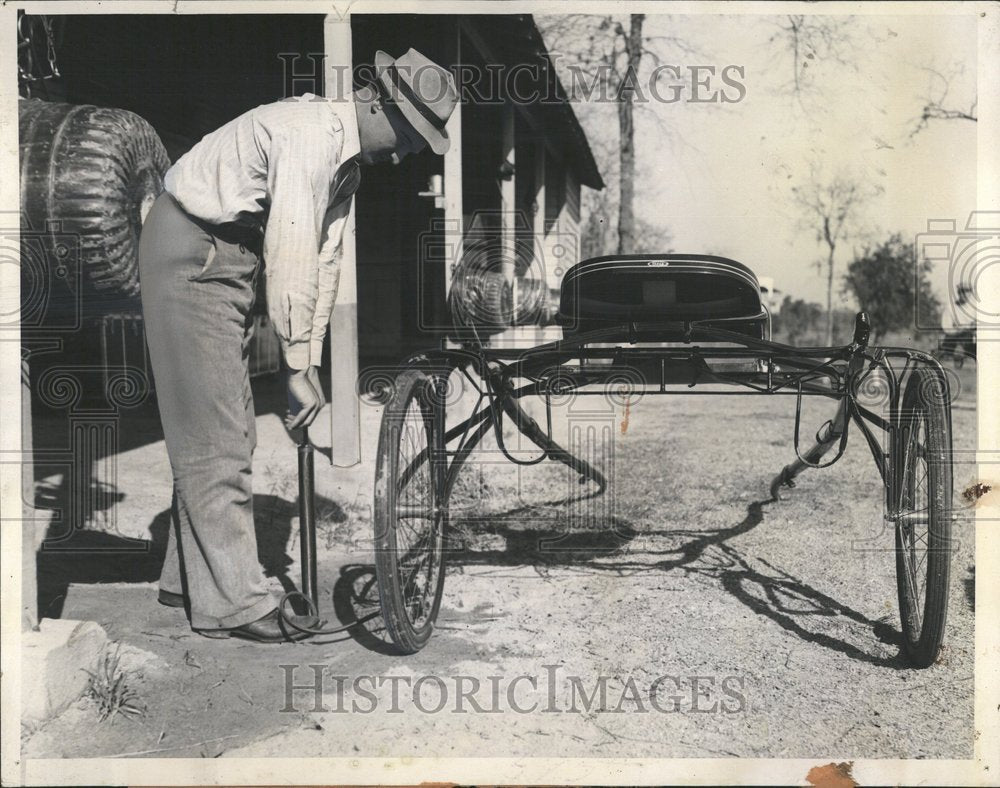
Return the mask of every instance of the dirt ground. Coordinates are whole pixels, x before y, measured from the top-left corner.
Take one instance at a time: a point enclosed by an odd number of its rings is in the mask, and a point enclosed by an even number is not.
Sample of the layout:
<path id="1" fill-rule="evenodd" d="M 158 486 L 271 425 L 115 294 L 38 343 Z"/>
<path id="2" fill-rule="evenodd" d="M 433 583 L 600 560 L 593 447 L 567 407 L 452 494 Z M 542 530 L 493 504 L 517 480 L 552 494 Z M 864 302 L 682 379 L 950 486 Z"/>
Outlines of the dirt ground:
<path id="1" fill-rule="evenodd" d="M 120 554 L 75 550 L 40 558 L 41 595 L 50 615 L 98 621 L 120 647 L 127 680 L 146 713 L 98 724 L 93 700 L 82 700 L 53 721 L 24 732 L 24 757 L 159 756 L 568 756 L 918 758 L 971 758 L 973 748 L 974 524 L 967 509 L 957 519 L 947 642 L 939 662 L 926 670 L 909 669 L 901 656 L 891 531 L 882 524 L 881 482 L 864 442 L 856 432 L 844 458 L 829 470 L 807 471 L 783 502 L 769 501 L 769 480 L 792 457 L 793 397 L 649 397 L 626 408 L 588 411 L 579 402 L 556 410 L 557 432 L 575 424 L 613 438 L 613 450 L 603 463 L 612 485 L 605 496 L 585 502 L 550 504 L 580 490 L 572 474 L 551 463 L 517 469 L 486 451 L 467 467 L 453 511 L 455 530 L 438 630 L 417 656 L 393 656 L 378 618 L 346 634 L 275 646 L 206 639 L 192 633 L 182 611 L 157 605 L 155 583 L 170 494 L 169 471 L 160 440 L 127 442 L 115 464 L 114 535 L 77 534 L 81 548 L 135 536 L 149 541 Z M 335 470 L 318 453 L 319 571 L 324 616 L 345 624 L 372 609 L 371 468 L 380 409 L 364 407 L 364 465 Z M 280 426 L 278 382 L 261 378 L 257 383 L 259 449 L 255 459 L 255 501 L 261 560 L 277 591 L 298 582 L 295 448 Z M 957 490 L 973 480 L 970 450 L 975 448 L 975 368 L 967 364 L 953 415 Z M 155 410 L 140 407 L 125 416 L 130 433 L 155 435 Z M 809 404 L 802 433 L 809 437 L 829 414 Z M 330 436 L 318 425 L 312 436 L 322 451 Z M 309 687 L 322 677 L 319 696 Z"/>

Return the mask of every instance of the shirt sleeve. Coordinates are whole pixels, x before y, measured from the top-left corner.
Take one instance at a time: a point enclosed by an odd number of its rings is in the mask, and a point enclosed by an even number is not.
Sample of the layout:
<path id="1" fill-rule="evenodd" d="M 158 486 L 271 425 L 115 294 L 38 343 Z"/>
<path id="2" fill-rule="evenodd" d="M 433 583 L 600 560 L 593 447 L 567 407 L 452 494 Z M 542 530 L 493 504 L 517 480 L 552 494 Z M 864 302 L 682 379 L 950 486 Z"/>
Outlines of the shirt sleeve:
<path id="1" fill-rule="evenodd" d="M 268 193 L 270 205 L 264 238 L 264 253 L 269 316 L 279 338 L 287 365 L 296 370 L 305 369 L 310 363 L 312 333 L 320 289 L 320 245 L 328 207 L 330 187 L 337 167 L 342 138 L 334 129 L 310 124 L 304 124 L 275 132 L 271 139 L 268 156 Z M 329 290 L 328 278 L 324 277 L 325 285 Z"/>
<path id="2" fill-rule="evenodd" d="M 319 255 L 318 295 L 313 320 L 310 343 L 310 365 L 321 366 L 323 344 L 338 292 L 341 265 L 342 245 L 342 238 L 354 198 L 337 201 L 328 211 L 323 222 L 322 244 Z"/>

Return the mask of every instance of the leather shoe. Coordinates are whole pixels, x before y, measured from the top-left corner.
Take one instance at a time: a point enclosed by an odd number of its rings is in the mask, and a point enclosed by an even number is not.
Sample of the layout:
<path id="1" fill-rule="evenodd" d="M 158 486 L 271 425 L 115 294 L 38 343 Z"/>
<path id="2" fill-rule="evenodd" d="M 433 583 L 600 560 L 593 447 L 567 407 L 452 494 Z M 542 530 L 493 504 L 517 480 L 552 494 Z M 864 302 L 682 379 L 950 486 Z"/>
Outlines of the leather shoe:
<path id="1" fill-rule="evenodd" d="M 170 607 L 181 608 L 185 606 L 185 597 L 181 594 L 180 594 L 159 589 L 157 599 L 160 604 Z"/>
<path id="2" fill-rule="evenodd" d="M 211 630 L 199 629 L 195 631 L 206 637 L 220 639 L 234 637 L 262 643 L 273 643 L 299 641 L 311 637 L 312 633 L 301 631 L 287 624 L 276 607 L 270 613 L 255 621 L 234 628 Z M 315 628 L 324 624 L 314 616 L 301 616 L 295 615 L 289 617 L 297 626 Z"/>

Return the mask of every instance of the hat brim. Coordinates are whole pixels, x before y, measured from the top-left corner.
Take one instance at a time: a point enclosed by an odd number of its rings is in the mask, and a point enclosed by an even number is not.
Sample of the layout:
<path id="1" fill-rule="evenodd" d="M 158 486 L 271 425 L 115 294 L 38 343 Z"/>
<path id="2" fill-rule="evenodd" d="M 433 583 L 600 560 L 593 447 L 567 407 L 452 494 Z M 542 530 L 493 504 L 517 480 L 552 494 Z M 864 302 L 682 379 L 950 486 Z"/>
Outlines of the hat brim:
<path id="1" fill-rule="evenodd" d="M 394 98 L 394 103 L 399 109 L 407 121 L 421 137 L 425 139 L 432 151 L 437 155 L 443 155 L 450 148 L 450 139 L 445 131 L 435 128 L 413 105 L 407 97 L 398 91 L 387 73 L 387 69 L 395 62 L 395 58 L 382 50 L 378 50 L 375 55 L 374 63 L 376 68 L 376 76 Z"/>

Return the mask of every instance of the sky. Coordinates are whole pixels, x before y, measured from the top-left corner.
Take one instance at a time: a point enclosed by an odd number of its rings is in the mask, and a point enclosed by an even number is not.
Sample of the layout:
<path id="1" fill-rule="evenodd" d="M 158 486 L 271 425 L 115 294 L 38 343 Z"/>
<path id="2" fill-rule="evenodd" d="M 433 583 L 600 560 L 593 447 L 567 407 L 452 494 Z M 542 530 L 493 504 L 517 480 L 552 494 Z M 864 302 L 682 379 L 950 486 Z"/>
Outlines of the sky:
<path id="1" fill-rule="evenodd" d="M 816 165 L 824 178 L 840 173 L 883 189 L 867 206 L 854 238 L 845 242 L 837 255 L 837 274 L 842 274 L 856 251 L 897 231 L 908 239 L 925 230 L 929 219 L 956 219 L 960 228 L 975 205 L 977 124 L 963 120 L 933 121 L 917 135 L 912 133 L 926 96 L 939 86 L 927 67 L 952 75 L 948 102 L 968 108 L 976 95 L 977 33 L 974 13 L 851 17 L 847 23 L 854 46 L 844 50 L 845 64 L 815 58 L 809 62 L 810 88 L 797 97 L 790 89 L 792 62 L 779 43 L 769 40 L 785 17 L 762 15 L 648 15 L 643 29 L 648 36 L 674 36 L 682 45 L 663 40 L 654 44 L 662 63 L 678 65 L 686 80 L 693 65 L 744 66 L 744 76 L 729 74 L 745 86 L 745 97 L 735 103 L 647 102 L 636 121 L 638 212 L 648 222 L 667 226 L 675 251 L 722 254 L 748 264 L 760 276 L 773 277 L 776 288 L 795 297 L 825 303 L 827 282 L 815 263 L 826 255 L 811 226 L 804 226 L 792 190 Z M 583 125 L 593 135 L 615 130 L 613 107 L 577 106 Z M 932 284 L 943 299 L 947 290 L 947 271 L 940 265 Z M 714 78 L 710 87 L 725 89 L 731 99 L 739 94 Z M 852 307 L 835 284 L 835 300 Z"/>

